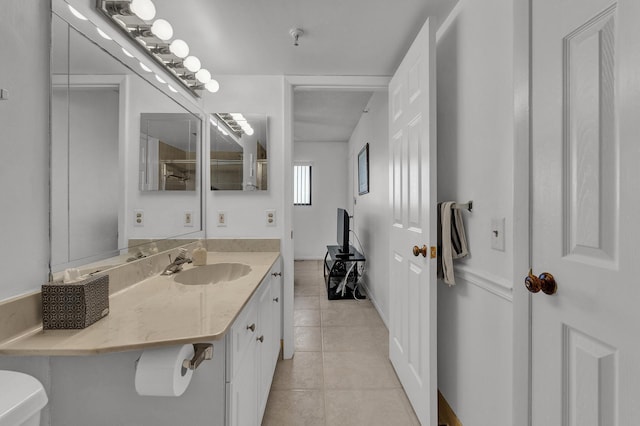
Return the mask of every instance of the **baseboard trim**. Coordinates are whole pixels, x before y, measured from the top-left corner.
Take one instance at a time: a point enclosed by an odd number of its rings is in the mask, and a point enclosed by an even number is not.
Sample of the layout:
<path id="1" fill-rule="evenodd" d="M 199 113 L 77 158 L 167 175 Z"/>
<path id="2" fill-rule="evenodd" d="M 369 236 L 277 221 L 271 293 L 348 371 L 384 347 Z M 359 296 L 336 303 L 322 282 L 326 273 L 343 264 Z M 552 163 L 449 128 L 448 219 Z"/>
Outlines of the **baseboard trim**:
<path id="1" fill-rule="evenodd" d="M 455 426 L 462 426 L 462 424 L 442 394 L 438 390 L 438 425 Z"/>
<path id="2" fill-rule="evenodd" d="M 388 331 L 389 328 L 387 318 L 382 311 L 375 298 L 373 298 L 367 282 L 363 280 L 364 281 L 362 285 L 364 288 L 367 296 L 373 305 L 383 322 Z"/>
<path id="3" fill-rule="evenodd" d="M 455 271 L 456 279 L 460 279 L 466 282 L 477 286 L 485 290 L 510 302 L 513 302 L 513 289 L 511 283 L 504 278 L 492 276 L 488 274 L 479 272 L 460 266 L 455 266 Z"/>

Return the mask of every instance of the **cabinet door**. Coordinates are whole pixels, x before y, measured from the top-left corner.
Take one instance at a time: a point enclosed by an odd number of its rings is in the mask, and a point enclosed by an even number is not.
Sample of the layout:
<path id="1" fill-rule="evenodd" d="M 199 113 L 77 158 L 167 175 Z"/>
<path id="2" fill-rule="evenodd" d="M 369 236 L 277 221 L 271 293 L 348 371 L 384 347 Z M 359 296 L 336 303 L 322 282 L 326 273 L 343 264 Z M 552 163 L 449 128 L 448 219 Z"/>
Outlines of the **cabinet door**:
<path id="1" fill-rule="evenodd" d="M 270 275 L 263 284 L 264 288 L 260 295 L 258 307 L 258 327 L 260 331 L 258 335 L 257 348 L 258 362 L 258 409 L 259 419 L 261 419 L 264 411 L 269 393 L 274 371 L 274 368 L 271 366 L 272 362 L 273 343 L 276 339 L 276 335 L 273 324 L 273 318 L 275 310 L 275 304 L 272 299 Z"/>
<path id="2" fill-rule="evenodd" d="M 229 388 L 229 426 L 255 426 L 258 413 L 258 403 L 257 399 L 258 395 L 256 391 L 257 379 L 256 369 L 257 365 L 256 360 L 256 345 L 252 343 L 238 368 L 232 382 L 228 384 Z"/>

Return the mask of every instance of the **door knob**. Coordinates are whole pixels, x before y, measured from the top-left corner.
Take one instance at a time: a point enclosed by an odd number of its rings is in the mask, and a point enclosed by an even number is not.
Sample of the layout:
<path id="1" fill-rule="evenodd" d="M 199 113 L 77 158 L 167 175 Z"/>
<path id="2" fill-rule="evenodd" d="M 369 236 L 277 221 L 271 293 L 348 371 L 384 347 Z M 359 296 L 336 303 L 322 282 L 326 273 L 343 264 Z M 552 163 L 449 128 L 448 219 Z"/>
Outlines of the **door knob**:
<path id="1" fill-rule="evenodd" d="M 427 246 L 423 244 L 422 248 L 417 247 L 419 246 L 414 246 L 412 250 L 415 257 L 419 256 L 419 254 L 422 254 L 423 257 L 427 257 Z"/>
<path id="2" fill-rule="evenodd" d="M 532 293 L 538 293 L 541 289 L 543 293 L 549 295 L 554 295 L 557 291 L 557 284 L 552 274 L 545 272 L 536 277 L 530 268 L 529 275 L 525 278 L 525 285 L 528 291 Z"/>

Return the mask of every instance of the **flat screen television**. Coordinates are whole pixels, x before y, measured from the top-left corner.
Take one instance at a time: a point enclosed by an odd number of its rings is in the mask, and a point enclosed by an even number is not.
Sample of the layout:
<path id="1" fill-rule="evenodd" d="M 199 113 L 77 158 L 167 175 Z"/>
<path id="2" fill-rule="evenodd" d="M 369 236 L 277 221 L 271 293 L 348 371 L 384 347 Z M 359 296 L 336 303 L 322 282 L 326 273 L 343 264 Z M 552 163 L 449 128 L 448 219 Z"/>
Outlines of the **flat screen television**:
<path id="1" fill-rule="evenodd" d="M 339 247 L 339 252 L 346 254 L 350 252 L 349 237 L 349 230 L 350 220 L 348 212 L 341 208 L 337 208 L 337 243 Z"/>

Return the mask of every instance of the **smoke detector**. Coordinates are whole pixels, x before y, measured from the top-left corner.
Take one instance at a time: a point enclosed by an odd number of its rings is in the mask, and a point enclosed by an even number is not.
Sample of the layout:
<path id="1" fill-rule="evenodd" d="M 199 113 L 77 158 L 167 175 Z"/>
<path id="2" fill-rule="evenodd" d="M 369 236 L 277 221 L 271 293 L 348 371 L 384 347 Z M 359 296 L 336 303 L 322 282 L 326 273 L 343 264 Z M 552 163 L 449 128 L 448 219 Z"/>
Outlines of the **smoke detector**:
<path id="1" fill-rule="evenodd" d="M 304 33 L 304 31 L 302 29 L 298 28 L 292 28 L 289 32 L 294 41 L 294 46 L 299 46 L 299 37 L 303 35 Z"/>

